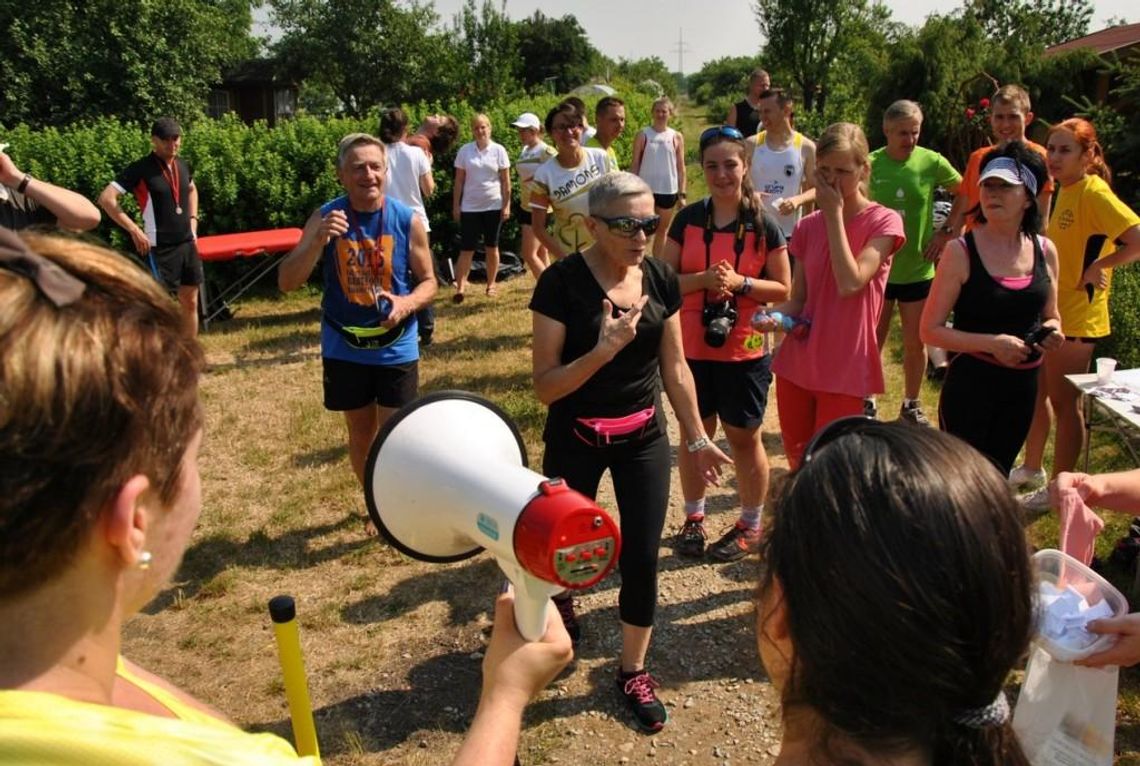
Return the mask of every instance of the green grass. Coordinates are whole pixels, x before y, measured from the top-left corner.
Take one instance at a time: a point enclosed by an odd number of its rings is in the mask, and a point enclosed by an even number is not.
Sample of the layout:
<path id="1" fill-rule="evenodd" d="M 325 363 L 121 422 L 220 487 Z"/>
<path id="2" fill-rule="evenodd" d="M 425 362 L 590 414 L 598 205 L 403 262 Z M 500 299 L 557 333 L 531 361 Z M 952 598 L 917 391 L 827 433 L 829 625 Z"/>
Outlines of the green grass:
<path id="1" fill-rule="evenodd" d="M 217 323 L 202 339 L 211 366 L 201 385 L 208 430 L 202 453 L 203 514 L 174 583 L 125 629 L 125 653 L 230 714 L 242 725 L 288 733 L 273 643 L 264 604 L 279 592 L 295 595 L 326 764 L 436 763 L 456 746 L 462 727 L 418 723 L 395 735 L 385 726 L 410 714 L 400 695 L 412 693 L 426 705 L 458 705 L 425 681 L 429 673 L 454 671 L 439 654 L 454 653 L 471 673 L 475 662 L 465 658 L 481 646 L 487 606 L 470 594 L 493 592 L 498 577 L 490 562 L 436 567 L 419 564 L 366 536 L 364 500 L 348 465 L 343 418 L 321 407 L 321 369 L 318 344 L 319 292 L 308 288 L 287 296 L 254 297 L 237 305 L 236 319 Z M 541 458 L 540 438 L 545 410 L 534 397 L 530 379 L 530 276 L 507 281 L 493 302 L 474 289 L 462 306 L 451 305 L 449 288 L 441 286 L 435 343 L 423 352 L 421 392 L 459 387 L 483 395 L 503 407 L 518 424 L 533 465 Z M 1140 680 L 1132 670 L 1122 672 L 1117 763 L 1135 763 L 1140 741 Z M 535 721 L 523 747 L 532 762 L 543 762 L 560 752 L 561 725 L 556 720 Z M 902 385 L 897 325 L 884 358 L 888 393 L 879 399 L 885 417 L 897 412 Z M 1099 432 L 1093 440 L 1092 469 L 1105 470 L 1121 466 L 1118 445 Z M 1028 528 L 1029 541 L 1039 547 L 1056 546 L 1056 524 L 1042 519 Z M 1109 513 L 1097 551 L 1104 557 L 1128 522 Z M 691 147 L 707 120 L 684 109 L 679 117 Z M 707 190 L 696 162 L 689 166 L 689 200 L 699 200 Z M 938 386 L 924 382 L 923 399 L 932 415 L 938 398 Z"/>

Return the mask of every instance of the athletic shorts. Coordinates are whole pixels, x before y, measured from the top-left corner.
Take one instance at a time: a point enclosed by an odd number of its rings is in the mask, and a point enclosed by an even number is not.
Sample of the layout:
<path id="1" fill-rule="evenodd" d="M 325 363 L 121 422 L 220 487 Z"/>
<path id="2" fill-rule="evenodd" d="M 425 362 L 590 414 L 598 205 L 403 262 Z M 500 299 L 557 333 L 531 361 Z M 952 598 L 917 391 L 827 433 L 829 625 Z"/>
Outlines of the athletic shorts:
<path id="1" fill-rule="evenodd" d="M 933 279 L 919 282 L 902 284 L 887 283 L 884 296 L 886 301 L 897 301 L 901 303 L 911 303 L 925 300 L 929 294 Z"/>
<path id="2" fill-rule="evenodd" d="M 475 250 L 481 235 L 484 248 L 497 248 L 499 243 L 499 237 L 502 220 L 501 210 L 495 210 L 476 212 L 460 212 L 460 225 L 461 233 L 460 250 L 469 251 Z"/>
<path id="3" fill-rule="evenodd" d="M 153 247 L 148 256 L 148 264 L 155 279 L 169 292 L 174 293 L 182 286 L 198 286 L 204 281 L 203 269 L 195 241 L 192 240 L 175 245 Z"/>
<path id="4" fill-rule="evenodd" d="M 679 194 L 659 194 L 653 193 L 654 203 L 655 209 L 671 209 L 675 207 L 679 198 Z"/>
<path id="5" fill-rule="evenodd" d="M 765 355 L 756 359 L 734 362 L 712 361 L 687 359 L 694 378 L 700 415 L 703 420 L 716 414 L 723 423 L 740 428 L 750 429 L 759 427 L 763 421 L 768 399 L 768 394 L 772 379 L 770 355 Z"/>
<path id="6" fill-rule="evenodd" d="M 418 361 L 400 365 L 369 365 L 322 357 L 323 369 L 324 407 L 331 411 L 348 411 L 375 404 L 388 408 L 398 408 L 414 400 L 418 390 Z"/>
<path id="7" fill-rule="evenodd" d="M 530 211 L 526 209 L 520 209 L 516 211 L 516 218 L 519 226 L 532 226 L 532 216 Z"/>

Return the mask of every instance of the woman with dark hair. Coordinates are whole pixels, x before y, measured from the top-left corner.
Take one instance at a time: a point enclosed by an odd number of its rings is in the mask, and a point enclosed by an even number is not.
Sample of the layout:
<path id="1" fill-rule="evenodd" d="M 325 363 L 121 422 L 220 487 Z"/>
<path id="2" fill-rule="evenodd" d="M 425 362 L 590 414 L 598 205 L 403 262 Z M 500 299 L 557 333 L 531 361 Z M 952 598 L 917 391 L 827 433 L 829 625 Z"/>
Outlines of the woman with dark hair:
<path id="1" fill-rule="evenodd" d="M 658 684 L 645 667 L 656 608 L 658 551 L 668 504 L 670 475 L 670 449 L 661 402 L 662 387 L 674 408 L 684 441 L 704 481 L 716 484 L 720 465 L 731 462 L 705 434 L 697 407 L 692 376 L 684 358 L 679 317 L 681 294 L 676 273 L 661 261 L 646 257 L 649 239 L 659 225 L 650 188 L 634 174 L 617 173 L 604 176 L 588 190 L 589 226 L 595 245 L 554 263 L 540 275 L 530 305 L 533 317 L 533 383 L 538 399 L 549 408 L 544 431 L 544 474 L 564 478 L 569 486 L 593 499 L 604 471 L 610 471 L 621 522 L 619 610 L 622 642 L 617 684 L 641 729 L 652 733 L 664 727 L 668 713 L 654 691 Z M 572 638 L 577 639 L 578 627 L 569 596 L 555 600 Z"/>
<path id="2" fill-rule="evenodd" d="M 1017 504 L 994 466 L 966 444 L 944 433 L 855 417 L 832 422 L 808 444 L 801 467 L 784 486 L 762 553 L 768 568 L 759 589 L 757 630 L 760 657 L 782 700 L 783 740 L 776 764 L 921 764 L 925 766 L 1028 766 L 1010 723 L 1010 710 L 1002 689 L 1009 672 L 1027 650 L 1033 624 L 1032 598 L 1033 576 Z M 819 551 L 830 551 L 826 566 L 820 566 Z"/>
<path id="3" fill-rule="evenodd" d="M 584 116 L 572 103 L 563 102 L 549 110 L 545 120 L 545 129 L 554 142 L 557 154 L 540 165 L 532 177 L 530 202 L 532 230 L 555 261 L 573 253 L 587 250 L 595 241 L 587 222 L 589 216 L 587 197 L 590 187 L 606 174 L 615 170 L 604 149 L 585 147 L 583 135 Z M 552 209 L 553 221 L 552 232 L 547 230 L 548 208 Z"/>
<path id="4" fill-rule="evenodd" d="M 985 156 L 979 181 L 980 202 L 975 212 L 976 227 L 944 248 L 921 320 L 922 342 L 957 353 L 951 363 L 942 390 L 938 413 L 941 428 L 965 440 L 993 460 L 1007 477 L 1028 432 L 1033 413 L 1042 351 L 1059 347 L 1063 339 L 1057 304 L 1057 254 L 1052 242 L 1038 235 L 1041 220 L 1035 197 L 1047 178 L 1040 156 L 1020 141 L 1012 141 Z M 946 327 L 946 319 L 953 310 L 954 327 Z"/>
<path id="5" fill-rule="evenodd" d="M 1140 217 L 1112 192 L 1110 171 L 1093 125 L 1082 118 L 1072 118 L 1055 125 L 1048 134 L 1046 151 L 1049 171 L 1060 188 L 1046 231 L 1058 249 L 1058 306 L 1065 340 L 1058 349 L 1044 356 L 1043 374 L 1034 417 L 1026 445 L 1025 464 L 1014 470 L 1010 484 L 1044 482 L 1043 459 L 1050 426 L 1050 403 L 1057 422 L 1052 475 L 1074 468 L 1084 440 L 1085 428 L 1080 392 L 1066 380 L 1066 375 L 1087 373 L 1097 343 L 1110 335 L 1108 302 L 1112 269 L 1140 260 Z M 1023 499 L 1027 507 L 1041 509 L 1049 506 L 1049 490 L 1045 486 Z"/>
<path id="6" fill-rule="evenodd" d="M 699 156 L 710 196 L 682 209 L 674 220 L 664 247 L 663 260 L 678 271 L 682 295 L 681 324 L 685 356 L 695 381 L 700 413 L 706 433 L 715 434 L 719 418 L 733 455 L 741 507 L 739 519 L 708 551 L 713 558 L 731 562 L 757 550 L 760 535 L 761 517 L 769 481 L 769 464 L 760 436 L 772 377 L 770 356 L 765 352 L 763 335 L 753 330 L 749 320 L 762 304 L 787 300 L 791 283 L 791 271 L 784 238 L 778 224 L 757 205 L 748 170 L 750 151 L 740 131 L 725 125 L 704 130 L 699 140 Z M 692 457 L 682 450 L 678 458 L 686 518 L 675 548 L 680 555 L 700 557 L 705 551 L 705 488 Z"/>

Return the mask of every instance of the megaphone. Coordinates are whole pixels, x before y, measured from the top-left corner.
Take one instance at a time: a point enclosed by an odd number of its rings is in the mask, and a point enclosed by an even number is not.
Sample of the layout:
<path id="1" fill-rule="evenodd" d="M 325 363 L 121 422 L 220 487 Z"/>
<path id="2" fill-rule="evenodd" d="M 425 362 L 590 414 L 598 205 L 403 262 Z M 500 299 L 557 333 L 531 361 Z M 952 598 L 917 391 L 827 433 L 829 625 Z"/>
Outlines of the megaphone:
<path id="1" fill-rule="evenodd" d="M 587 497 L 569 488 L 561 479 L 549 479 L 528 469 L 525 447 L 517 428 L 503 411 L 485 399 L 464 391 L 444 391 L 426 395 L 396 412 L 381 429 L 369 452 L 364 485 L 368 513 L 383 536 L 397 549 L 416 560 L 439 563 L 458 562 L 488 549 L 515 588 L 515 621 L 522 637 L 536 641 L 544 635 L 548 597 L 564 590 L 586 588 L 602 579 L 616 563 L 620 550 L 620 531 L 609 515 Z"/>

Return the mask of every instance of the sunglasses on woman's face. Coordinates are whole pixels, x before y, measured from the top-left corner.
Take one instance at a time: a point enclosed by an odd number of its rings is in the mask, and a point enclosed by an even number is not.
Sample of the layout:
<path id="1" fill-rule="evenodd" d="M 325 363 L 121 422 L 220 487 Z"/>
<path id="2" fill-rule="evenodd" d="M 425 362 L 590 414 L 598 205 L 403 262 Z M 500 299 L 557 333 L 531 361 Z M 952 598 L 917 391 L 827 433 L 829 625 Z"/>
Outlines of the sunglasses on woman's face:
<path id="1" fill-rule="evenodd" d="M 652 236 L 658 228 L 660 221 L 660 216 L 654 215 L 649 217 L 643 218 L 625 216 L 606 218 L 608 217 L 594 216 L 606 224 L 610 232 L 625 237 L 633 238 L 639 229 L 648 236 Z"/>
<path id="2" fill-rule="evenodd" d="M 699 139 L 699 149 L 703 151 L 711 141 L 720 137 L 724 137 L 735 140 L 743 140 L 744 136 L 739 130 L 731 126 L 714 126 L 702 132 Z"/>
<path id="3" fill-rule="evenodd" d="M 802 461 L 802 465 L 806 466 L 818 451 L 827 445 L 843 437 L 852 434 L 865 433 L 885 427 L 882 422 L 872 418 L 860 415 L 841 418 L 831 422 L 818 431 L 809 442 L 804 451 Z"/>

